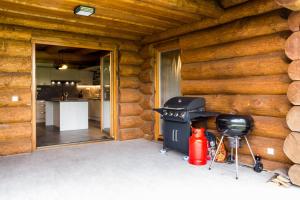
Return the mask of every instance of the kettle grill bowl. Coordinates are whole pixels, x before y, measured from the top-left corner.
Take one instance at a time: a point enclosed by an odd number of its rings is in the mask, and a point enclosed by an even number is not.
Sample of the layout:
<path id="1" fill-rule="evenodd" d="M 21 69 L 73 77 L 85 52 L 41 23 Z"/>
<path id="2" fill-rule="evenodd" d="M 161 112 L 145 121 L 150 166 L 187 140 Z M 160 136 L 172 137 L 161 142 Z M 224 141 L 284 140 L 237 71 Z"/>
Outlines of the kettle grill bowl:
<path id="1" fill-rule="evenodd" d="M 239 136 L 247 135 L 252 129 L 254 124 L 254 121 L 252 117 L 251 116 L 241 115 L 221 114 L 216 119 L 217 130 L 222 134 L 228 136 L 232 137 Z"/>

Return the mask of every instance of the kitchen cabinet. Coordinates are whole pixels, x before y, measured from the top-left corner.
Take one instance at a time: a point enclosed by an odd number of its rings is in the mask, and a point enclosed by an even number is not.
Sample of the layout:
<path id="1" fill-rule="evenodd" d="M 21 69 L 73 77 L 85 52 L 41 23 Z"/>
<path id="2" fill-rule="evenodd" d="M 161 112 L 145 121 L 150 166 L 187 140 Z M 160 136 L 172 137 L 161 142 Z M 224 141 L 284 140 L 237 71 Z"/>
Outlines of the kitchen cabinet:
<path id="1" fill-rule="evenodd" d="M 89 102 L 89 119 L 93 120 L 100 121 L 100 103 L 101 105 L 100 99 L 89 99 L 88 104 Z"/>
<path id="2" fill-rule="evenodd" d="M 45 122 L 45 101 L 41 100 L 37 100 L 39 101 L 36 101 L 36 121 L 37 123 L 41 123 Z"/>

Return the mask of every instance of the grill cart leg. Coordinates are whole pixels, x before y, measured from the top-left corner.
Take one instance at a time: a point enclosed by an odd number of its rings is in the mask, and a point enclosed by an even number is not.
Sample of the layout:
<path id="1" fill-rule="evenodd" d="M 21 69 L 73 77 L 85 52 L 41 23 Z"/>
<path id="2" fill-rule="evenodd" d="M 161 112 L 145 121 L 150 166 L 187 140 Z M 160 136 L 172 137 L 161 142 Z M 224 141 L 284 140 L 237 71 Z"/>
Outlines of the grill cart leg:
<path id="1" fill-rule="evenodd" d="M 254 155 L 251 147 L 246 136 L 244 136 L 246 142 L 252 157 L 254 161 L 254 166 L 256 163 L 255 156 Z"/>
<path id="2" fill-rule="evenodd" d="M 224 134 L 221 138 L 220 142 L 217 148 L 217 150 L 211 163 L 210 162 L 209 170 L 211 170 L 211 168 L 214 162 L 219 151 L 224 138 Z"/>
<path id="3" fill-rule="evenodd" d="M 239 143 L 238 145 L 239 139 L 238 137 L 235 137 L 235 144 L 236 142 L 235 151 L 235 155 L 236 153 L 235 158 L 236 164 L 235 162 L 236 166 L 236 179 L 238 179 L 238 169 L 239 171 L 238 166 L 239 168 L 238 163 L 238 151 Z"/>
<path id="4" fill-rule="evenodd" d="M 166 154 L 167 152 L 167 150 L 168 149 L 164 148 L 160 150 L 161 155 L 162 154 Z"/>

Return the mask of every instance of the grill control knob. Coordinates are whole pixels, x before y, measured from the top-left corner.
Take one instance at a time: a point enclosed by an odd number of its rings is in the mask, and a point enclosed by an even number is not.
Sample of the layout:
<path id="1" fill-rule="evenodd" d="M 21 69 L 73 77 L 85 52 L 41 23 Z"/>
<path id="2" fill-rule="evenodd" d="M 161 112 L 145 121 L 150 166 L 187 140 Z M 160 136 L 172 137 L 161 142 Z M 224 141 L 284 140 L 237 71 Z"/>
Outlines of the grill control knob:
<path id="1" fill-rule="evenodd" d="M 180 114 L 180 118 L 184 119 L 185 117 L 185 112 L 181 112 Z"/>
<path id="2" fill-rule="evenodd" d="M 174 115 L 174 117 L 179 117 L 177 116 L 179 115 L 177 111 Z"/>
<path id="3" fill-rule="evenodd" d="M 168 114 L 168 113 L 165 109 L 163 112 L 164 117 L 165 116 L 169 115 Z"/>
<path id="4" fill-rule="evenodd" d="M 169 114 L 170 117 L 173 116 L 173 112 L 170 111 Z"/>

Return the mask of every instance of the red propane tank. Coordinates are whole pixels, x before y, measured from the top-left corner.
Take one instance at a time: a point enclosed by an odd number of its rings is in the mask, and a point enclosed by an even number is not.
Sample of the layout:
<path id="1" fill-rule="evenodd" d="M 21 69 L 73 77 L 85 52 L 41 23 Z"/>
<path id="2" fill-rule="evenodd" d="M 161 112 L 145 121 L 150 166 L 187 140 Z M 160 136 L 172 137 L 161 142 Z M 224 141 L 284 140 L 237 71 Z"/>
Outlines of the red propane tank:
<path id="1" fill-rule="evenodd" d="M 192 134 L 189 139 L 189 163 L 195 165 L 205 165 L 207 162 L 207 155 L 208 151 L 207 142 L 208 144 L 207 139 L 205 135 L 205 129 L 203 128 L 198 129 L 194 128 L 192 128 Z"/>

